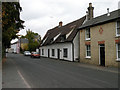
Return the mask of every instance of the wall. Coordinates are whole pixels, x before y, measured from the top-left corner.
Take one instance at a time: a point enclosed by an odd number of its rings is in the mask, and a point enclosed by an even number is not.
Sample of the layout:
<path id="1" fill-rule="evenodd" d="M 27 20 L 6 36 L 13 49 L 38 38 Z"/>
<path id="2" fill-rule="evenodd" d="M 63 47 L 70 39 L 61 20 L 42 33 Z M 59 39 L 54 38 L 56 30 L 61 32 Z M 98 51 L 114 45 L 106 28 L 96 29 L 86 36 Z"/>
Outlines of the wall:
<path id="1" fill-rule="evenodd" d="M 57 43 L 59 44 L 55 44 L 46 46 L 40 47 L 40 50 L 41 56 L 46 57 L 48 57 L 48 49 L 50 49 L 50 58 L 57 58 L 55 59 L 59 58 L 57 56 L 57 49 L 60 49 L 61 50 L 60 55 L 60 59 L 68 60 L 69 61 L 73 61 L 73 59 L 72 55 L 73 57 L 72 52 L 72 43 Z M 63 48 L 68 48 L 68 57 L 66 58 L 63 57 Z M 52 49 L 55 49 L 55 56 L 52 56 Z M 44 55 L 42 55 L 42 49 L 44 49 Z"/>
<path id="2" fill-rule="evenodd" d="M 74 45 L 74 60 L 79 59 L 79 32 L 78 32 L 73 41 Z"/>
<path id="3" fill-rule="evenodd" d="M 12 46 L 11 44 L 11 48 L 13 51 L 11 52 L 17 53 L 17 44 L 13 44 Z"/>
<path id="4" fill-rule="evenodd" d="M 91 42 L 91 58 L 89 59 L 84 58 L 86 57 L 86 52 L 85 41 L 86 43 L 85 36 L 85 29 L 80 31 L 80 62 L 88 63 L 93 64 L 99 65 L 99 48 L 98 41 L 105 41 L 105 65 L 108 66 L 113 66 L 117 67 L 118 66 L 118 62 L 116 60 L 117 56 L 116 55 L 116 47 L 115 40 L 117 39 L 116 34 L 116 22 L 113 22 L 109 23 L 101 25 L 95 26 L 90 28 L 91 34 L 91 40 L 87 42 Z M 103 30 L 102 34 L 101 35 L 99 31 L 100 29 L 101 26 Z"/>

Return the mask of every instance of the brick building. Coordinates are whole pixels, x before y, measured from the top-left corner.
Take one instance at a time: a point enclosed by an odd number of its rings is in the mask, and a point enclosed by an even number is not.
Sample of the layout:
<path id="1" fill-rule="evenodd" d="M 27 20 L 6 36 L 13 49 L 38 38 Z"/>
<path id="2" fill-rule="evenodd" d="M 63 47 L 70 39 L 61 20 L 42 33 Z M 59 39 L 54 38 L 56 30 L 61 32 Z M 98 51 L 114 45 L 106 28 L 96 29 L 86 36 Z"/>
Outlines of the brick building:
<path id="1" fill-rule="evenodd" d="M 107 13 L 105 14 L 94 18 L 94 12 L 93 14 L 94 6 L 93 8 L 91 3 L 90 2 L 88 9 L 88 11 L 86 15 L 86 20 L 82 26 L 80 28 L 79 26 L 80 36 L 80 62 L 92 64 L 104 66 L 113 66 L 118 67 L 118 64 L 120 60 L 120 9 L 116 10 L 112 12 L 109 12 L 109 9 L 107 9 Z"/>

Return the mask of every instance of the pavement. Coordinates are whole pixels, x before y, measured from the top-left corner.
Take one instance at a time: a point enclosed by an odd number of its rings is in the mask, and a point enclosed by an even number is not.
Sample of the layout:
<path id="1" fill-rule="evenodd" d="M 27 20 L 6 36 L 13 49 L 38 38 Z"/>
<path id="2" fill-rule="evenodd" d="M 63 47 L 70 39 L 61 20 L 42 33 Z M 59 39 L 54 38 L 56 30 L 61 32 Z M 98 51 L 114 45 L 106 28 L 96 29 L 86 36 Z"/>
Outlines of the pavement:
<path id="1" fill-rule="evenodd" d="M 52 59 L 46 58 L 35 58 L 33 59 L 29 57 L 24 56 L 21 54 L 8 54 L 8 57 L 6 61 L 3 65 L 3 88 L 117 88 L 118 86 L 118 70 L 117 68 L 109 67 L 104 67 L 86 64 L 74 62 L 70 62 Z"/>

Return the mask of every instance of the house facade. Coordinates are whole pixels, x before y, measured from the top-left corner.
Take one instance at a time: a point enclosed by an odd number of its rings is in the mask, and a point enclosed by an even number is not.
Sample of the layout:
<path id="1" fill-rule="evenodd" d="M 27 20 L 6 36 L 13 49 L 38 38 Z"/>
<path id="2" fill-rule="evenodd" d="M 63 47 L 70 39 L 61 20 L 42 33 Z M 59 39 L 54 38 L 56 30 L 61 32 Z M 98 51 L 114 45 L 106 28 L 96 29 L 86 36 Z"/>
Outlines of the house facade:
<path id="1" fill-rule="evenodd" d="M 58 26 L 50 30 L 49 29 L 42 41 L 40 49 L 40 55 L 44 57 L 59 59 L 70 61 L 74 61 L 79 60 L 79 33 L 77 29 L 77 28 L 81 26 L 85 20 L 85 16 L 81 18 L 64 26 L 62 26 L 62 22 L 60 22 Z"/>
<path id="2" fill-rule="evenodd" d="M 120 59 L 120 9 L 116 10 L 112 12 L 109 12 L 109 9 L 106 10 L 108 10 L 107 14 L 105 14 L 95 18 L 93 17 L 89 19 L 80 27 L 79 26 L 80 38 L 80 62 L 104 66 L 113 66 L 118 67 L 118 66 Z M 88 18 L 90 14 L 87 14 Z M 93 11 L 89 13 L 92 13 L 93 15 Z M 92 4 L 91 7 L 92 9 Z"/>
<path id="3" fill-rule="evenodd" d="M 17 40 L 17 42 L 11 44 L 11 49 L 10 47 L 9 52 L 16 53 L 20 53 L 20 44 Z"/>

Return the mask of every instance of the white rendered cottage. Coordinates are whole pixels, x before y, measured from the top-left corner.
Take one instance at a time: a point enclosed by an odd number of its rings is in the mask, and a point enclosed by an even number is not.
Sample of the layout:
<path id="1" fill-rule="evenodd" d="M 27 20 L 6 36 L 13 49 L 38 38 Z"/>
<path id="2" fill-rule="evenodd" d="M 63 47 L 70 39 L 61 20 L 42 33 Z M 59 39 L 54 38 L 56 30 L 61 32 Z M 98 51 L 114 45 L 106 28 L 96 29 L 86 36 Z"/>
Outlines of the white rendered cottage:
<path id="1" fill-rule="evenodd" d="M 64 26 L 62 26 L 62 22 L 59 22 L 59 26 L 56 27 L 52 29 L 48 30 L 42 41 L 40 48 L 40 55 L 44 57 L 59 59 L 71 61 L 74 61 L 79 60 L 79 33 L 77 29 L 77 28 L 81 26 L 85 20 L 86 19 L 85 16 L 81 18 Z"/>

